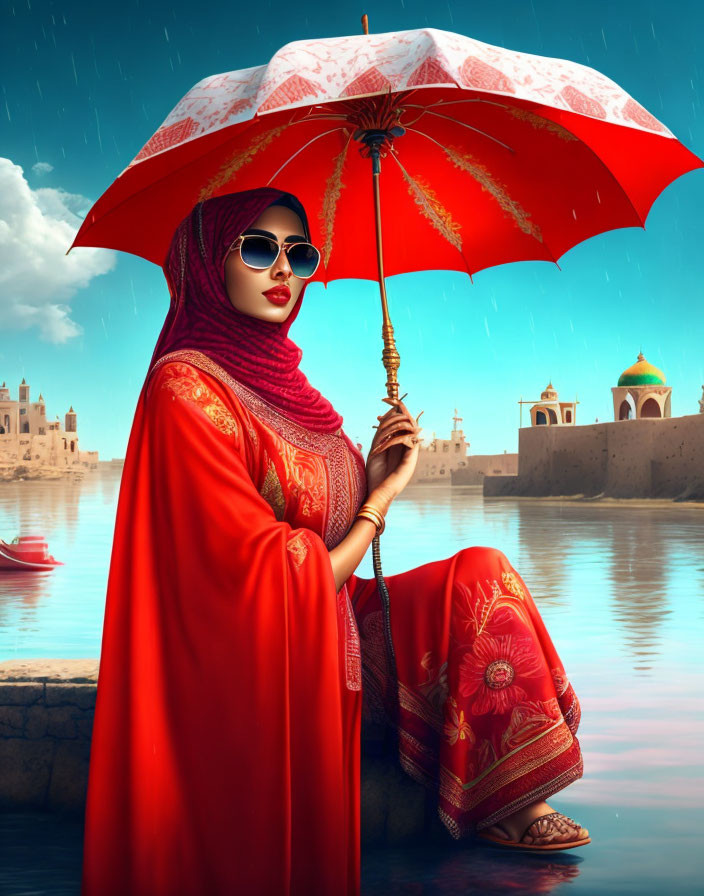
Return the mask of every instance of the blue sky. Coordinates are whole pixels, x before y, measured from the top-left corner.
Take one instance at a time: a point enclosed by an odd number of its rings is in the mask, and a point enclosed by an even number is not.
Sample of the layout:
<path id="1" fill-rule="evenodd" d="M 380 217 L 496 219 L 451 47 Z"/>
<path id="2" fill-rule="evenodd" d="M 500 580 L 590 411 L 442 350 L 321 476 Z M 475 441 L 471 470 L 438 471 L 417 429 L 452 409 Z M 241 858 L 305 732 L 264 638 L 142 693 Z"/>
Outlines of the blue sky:
<path id="1" fill-rule="evenodd" d="M 0 374 L 17 396 L 17 383 L 26 376 L 35 398 L 42 391 L 50 417 L 76 408 L 82 448 L 99 450 L 103 458 L 124 456 L 136 401 L 169 301 L 161 269 L 131 256 L 82 249 L 72 252 L 68 269 L 59 248 L 69 245 L 79 219 L 151 136 L 183 94 L 204 76 L 264 63 L 281 45 L 292 40 L 358 33 L 363 3 L 288 3 L 266 0 L 253 4 L 126 1 L 118 5 L 42 0 L 2 0 L 0 38 L 0 158 L 0 247 Z M 389 279 L 389 301 L 402 361 L 400 380 L 411 410 L 425 409 L 426 434 L 447 435 L 455 405 L 460 409 L 473 454 L 517 450 L 518 398 L 535 399 L 550 378 L 564 400 L 579 399 L 577 422 L 612 419 L 611 387 L 641 349 L 673 385 L 672 415 L 696 413 L 704 376 L 702 333 L 704 321 L 704 170 L 681 177 L 656 201 L 645 228 L 606 233 L 572 249 L 561 261 L 561 270 L 544 263 L 520 263 L 484 270 L 471 281 L 461 273 L 423 272 Z M 700 156 L 704 155 L 704 8 L 691 0 L 556 3 L 552 0 L 507 0 L 500 4 L 379 0 L 368 11 L 373 32 L 432 26 L 526 52 L 571 59 L 600 70 L 622 86 Z M 304 350 L 303 370 L 344 415 L 347 433 L 367 446 L 383 392 L 378 287 L 365 281 L 336 281 L 327 290 L 313 283 L 291 335 Z M 31 253 L 30 274 L 2 220 L 14 195 L 39 207 L 21 251 Z"/>

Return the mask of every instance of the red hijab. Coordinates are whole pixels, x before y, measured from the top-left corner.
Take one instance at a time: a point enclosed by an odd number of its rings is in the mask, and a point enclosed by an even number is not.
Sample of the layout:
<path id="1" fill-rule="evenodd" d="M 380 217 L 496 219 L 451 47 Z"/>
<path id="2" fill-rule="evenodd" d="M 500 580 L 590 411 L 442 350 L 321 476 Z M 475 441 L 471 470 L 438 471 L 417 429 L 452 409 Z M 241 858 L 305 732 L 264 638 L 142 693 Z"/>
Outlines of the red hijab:
<path id="1" fill-rule="evenodd" d="M 282 197 L 289 197 L 297 204 L 295 197 L 272 188 L 260 188 L 216 197 L 197 204 L 176 230 L 163 267 L 170 291 L 171 303 L 150 363 L 150 369 L 160 357 L 173 351 L 187 349 L 200 351 L 294 422 L 318 432 L 334 432 L 342 425 L 342 419 L 327 399 L 311 385 L 299 367 L 303 351 L 287 337 L 289 329 L 299 312 L 307 283 L 285 322 L 264 321 L 242 313 L 234 308 L 226 291 L 224 269 L 228 249 L 239 235 L 249 228 L 267 207 Z M 307 219 L 301 207 L 304 227 L 308 233 Z"/>

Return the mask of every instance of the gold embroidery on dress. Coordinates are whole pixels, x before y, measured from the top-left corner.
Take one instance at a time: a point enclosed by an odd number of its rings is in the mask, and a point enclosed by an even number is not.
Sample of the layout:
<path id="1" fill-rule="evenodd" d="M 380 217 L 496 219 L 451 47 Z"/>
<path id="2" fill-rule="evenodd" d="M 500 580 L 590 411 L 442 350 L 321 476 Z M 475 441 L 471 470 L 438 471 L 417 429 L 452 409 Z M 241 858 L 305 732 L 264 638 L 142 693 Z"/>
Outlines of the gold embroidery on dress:
<path id="1" fill-rule="evenodd" d="M 530 214 L 515 200 L 508 193 L 506 187 L 501 184 L 490 174 L 489 170 L 476 160 L 471 154 L 462 152 L 454 147 L 444 147 L 445 153 L 455 166 L 469 173 L 482 189 L 490 194 L 496 201 L 504 213 L 513 218 L 521 231 L 531 236 L 542 243 L 543 239 L 540 230 L 530 219 Z"/>
<path id="2" fill-rule="evenodd" d="M 323 433 L 310 430 L 292 421 L 276 408 L 237 380 L 205 354 L 196 350 L 182 349 L 164 355 L 155 362 L 151 374 L 161 365 L 178 360 L 182 360 L 213 376 L 234 392 L 242 404 L 245 412 L 249 412 L 265 425 L 294 446 L 316 455 L 321 459 L 321 474 L 327 482 L 327 511 L 323 539 L 327 547 L 331 548 L 338 544 L 347 532 L 366 494 L 367 483 L 363 464 L 356 461 L 341 432 Z"/>
<path id="3" fill-rule="evenodd" d="M 292 538 L 287 541 L 287 549 L 292 555 L 292 560 L 296 568 L 299 569 L 306 558 L 308 550 L 307 540 L 301 531 Z"/>
<path id="4" fill-rule="evenodd" d="M 268 468 L 260 489 L 260 493 L 271 507 L 277 520 L 283 520 L 285 511 L 285 499 L 282 486 L 275 469 L 273 462 L 267 457 Z"/>
<path id="5" fill-rule="evenodd" d="M 460 811 L 468 811 L 503 787 L 543 766 L 548 766 L 556 758 L 571 747 L 575 741 L 564 722 L 558 722 L 551 728 L 525 743 L 486 767 L 476 778 L 464 783 L 445 766 L 439 765 L 439 788 L 440 796 Z M 491 759 L 493 747 L 487 741 L 484 747 L 484 761 Z M 554 792 L 546 790 L 546 794 Z"/>
<path id="6" fill-rule="evenodd" d="M 297 501 L 299 513 L 307 517 L 317 513 L 323 513 L 326 507 L 327 491 L 324 472 L 316 458 L 308 452 L 301 452 L 288 442 L 283 439 L 280 444 L 282 449 L 282 458 L 285 466 L 288 488 Z"/>
<path id="7" fill-rule="evenodd" d="M 519 746 L 540 731 L 551 726 L 562 717 L 557 701 L 554 697 L 552 701 L 530 701 L 518 704 L 512 709 L 509 725 L 504 732 L 501 739 L 502 752 L 506 753 Z"/>
<path id="8" fill-rule="evenodd" d="M 185 365 L 174 365 L 164 373 L 163 387 L 171 391 L 177 396 L 198 406 L 213 424 L 224 434 L 237 436 L 239 432 L 239 427 L 233 416 L 219 397 L 208 388 L 198 376 L 193 369 Z"/>
<path id="9" fill-rule="evenodd" d="M 362 689 L 362 668 L 361 649 L 359 633 L 346 583 L 338 594 L 338 609 L 344 620 L 344 652 L 346 685 L 349 690 L 358 691 Z"/>
<path id="10" fill-rule="evenodd" d="M 197 201 L 201 202 L 208 199 L 217 191 L 230 182 L 236 173 L 254 159 L 259 151 L 263 150 L 267 146 L 285 129 L 286 125 L 258 134 L 246 148 L 235 153 L 218 171 L 201 191 Z"/>
<path id="11" fill-rule="evenodd" d="M 486 580 L 491 588 L 491 595 L 487 594 L 480 582 L 476 583 L 477 594 L 473 596 L 470 587 L 459 581 L 456 586 L 460 593 L 457 600 L 454 604 L 453 610 L 456 614 L 459 625 L 467 632 L 471 632 L 473 639 L 483 634 L 490 620 L 501 607 L 517 616 L 525 625 L 530 626 L 530 622 L 527 611 L 520 598 L 514 594 L 503 593 L 496 580 Z"/>
<path id="12" fill-rule="evenodd" d="M 351 137 L 347 129 L 342 130 L 347 139 L 345 145 L 337 158 L 332 172 L 326 183 L 322 204 L 319 216 L 323 228 L 324 238 L 322 252 L 324 266 L 328 265 L 333 246 L 334 222 L 337 204 L 342 190 L 345 186 L 342 182 L 342 174 Z"/>
<path id="13" fill-rule="evenodd" d="M 502 581 L 508 591 L 516 597 L 522 600 L 525 600 L 526 596 L 525 592 L 514 572 L 503 571 L 502 574 Z"/>
<path id="14" fill-rule="evenodd" d="M 471 744 L 475 743 L 476 739 L 471 727 L 465 718 L 464 710 L 458 710 L 457 702 L 453 697 L 449 697 L 447 704 L 448 716 L 450 717 L 445 721 L 444 730 L 444 734 L 446 738 L 451 746 L 455 744 L 460 740 L 466 740 Z"/>

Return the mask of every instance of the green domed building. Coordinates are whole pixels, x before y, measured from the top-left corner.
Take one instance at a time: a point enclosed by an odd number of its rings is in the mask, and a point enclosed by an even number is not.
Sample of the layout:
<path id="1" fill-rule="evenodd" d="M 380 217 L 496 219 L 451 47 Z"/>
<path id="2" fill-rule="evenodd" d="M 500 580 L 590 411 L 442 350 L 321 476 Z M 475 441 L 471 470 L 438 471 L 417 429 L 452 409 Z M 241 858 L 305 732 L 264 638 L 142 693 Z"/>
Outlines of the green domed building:
<path id="1" fill-rule="evenodd" d="M 671 387 L 666 385 L 666 378 L 663 372 L 646 360 L 641 351 L 635 364 L 625 370 L 619 377 L 617 386 L 612 388 L 614 407 L 614 421 L 648 418 L 663 418 L 671 416 Z"/>
<path id="2" fill-rule="evenodd" d="M 646 360 L 641 352 L 639 353 L 637 362 L 622 373 L 617 384 L 620 387 L 624 386 L 659 385 L 665 385 L 665 377 L 664 373 Z"/>

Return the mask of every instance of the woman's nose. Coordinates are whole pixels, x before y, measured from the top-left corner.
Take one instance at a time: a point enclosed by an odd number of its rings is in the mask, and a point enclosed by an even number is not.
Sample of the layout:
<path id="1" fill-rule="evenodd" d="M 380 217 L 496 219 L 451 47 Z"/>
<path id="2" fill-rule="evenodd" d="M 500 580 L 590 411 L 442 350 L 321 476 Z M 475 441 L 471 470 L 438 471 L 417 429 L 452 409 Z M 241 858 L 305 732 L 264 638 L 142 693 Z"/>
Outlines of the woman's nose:
<path id="1" fill-rule="evenodd" d="M 272 279 L 282 279 L 286 281 L 292 276 L 292 272 L 285 249 L 282 249 L 276 261 L 272 266 L 271 271 L 271 275 Z"/>

